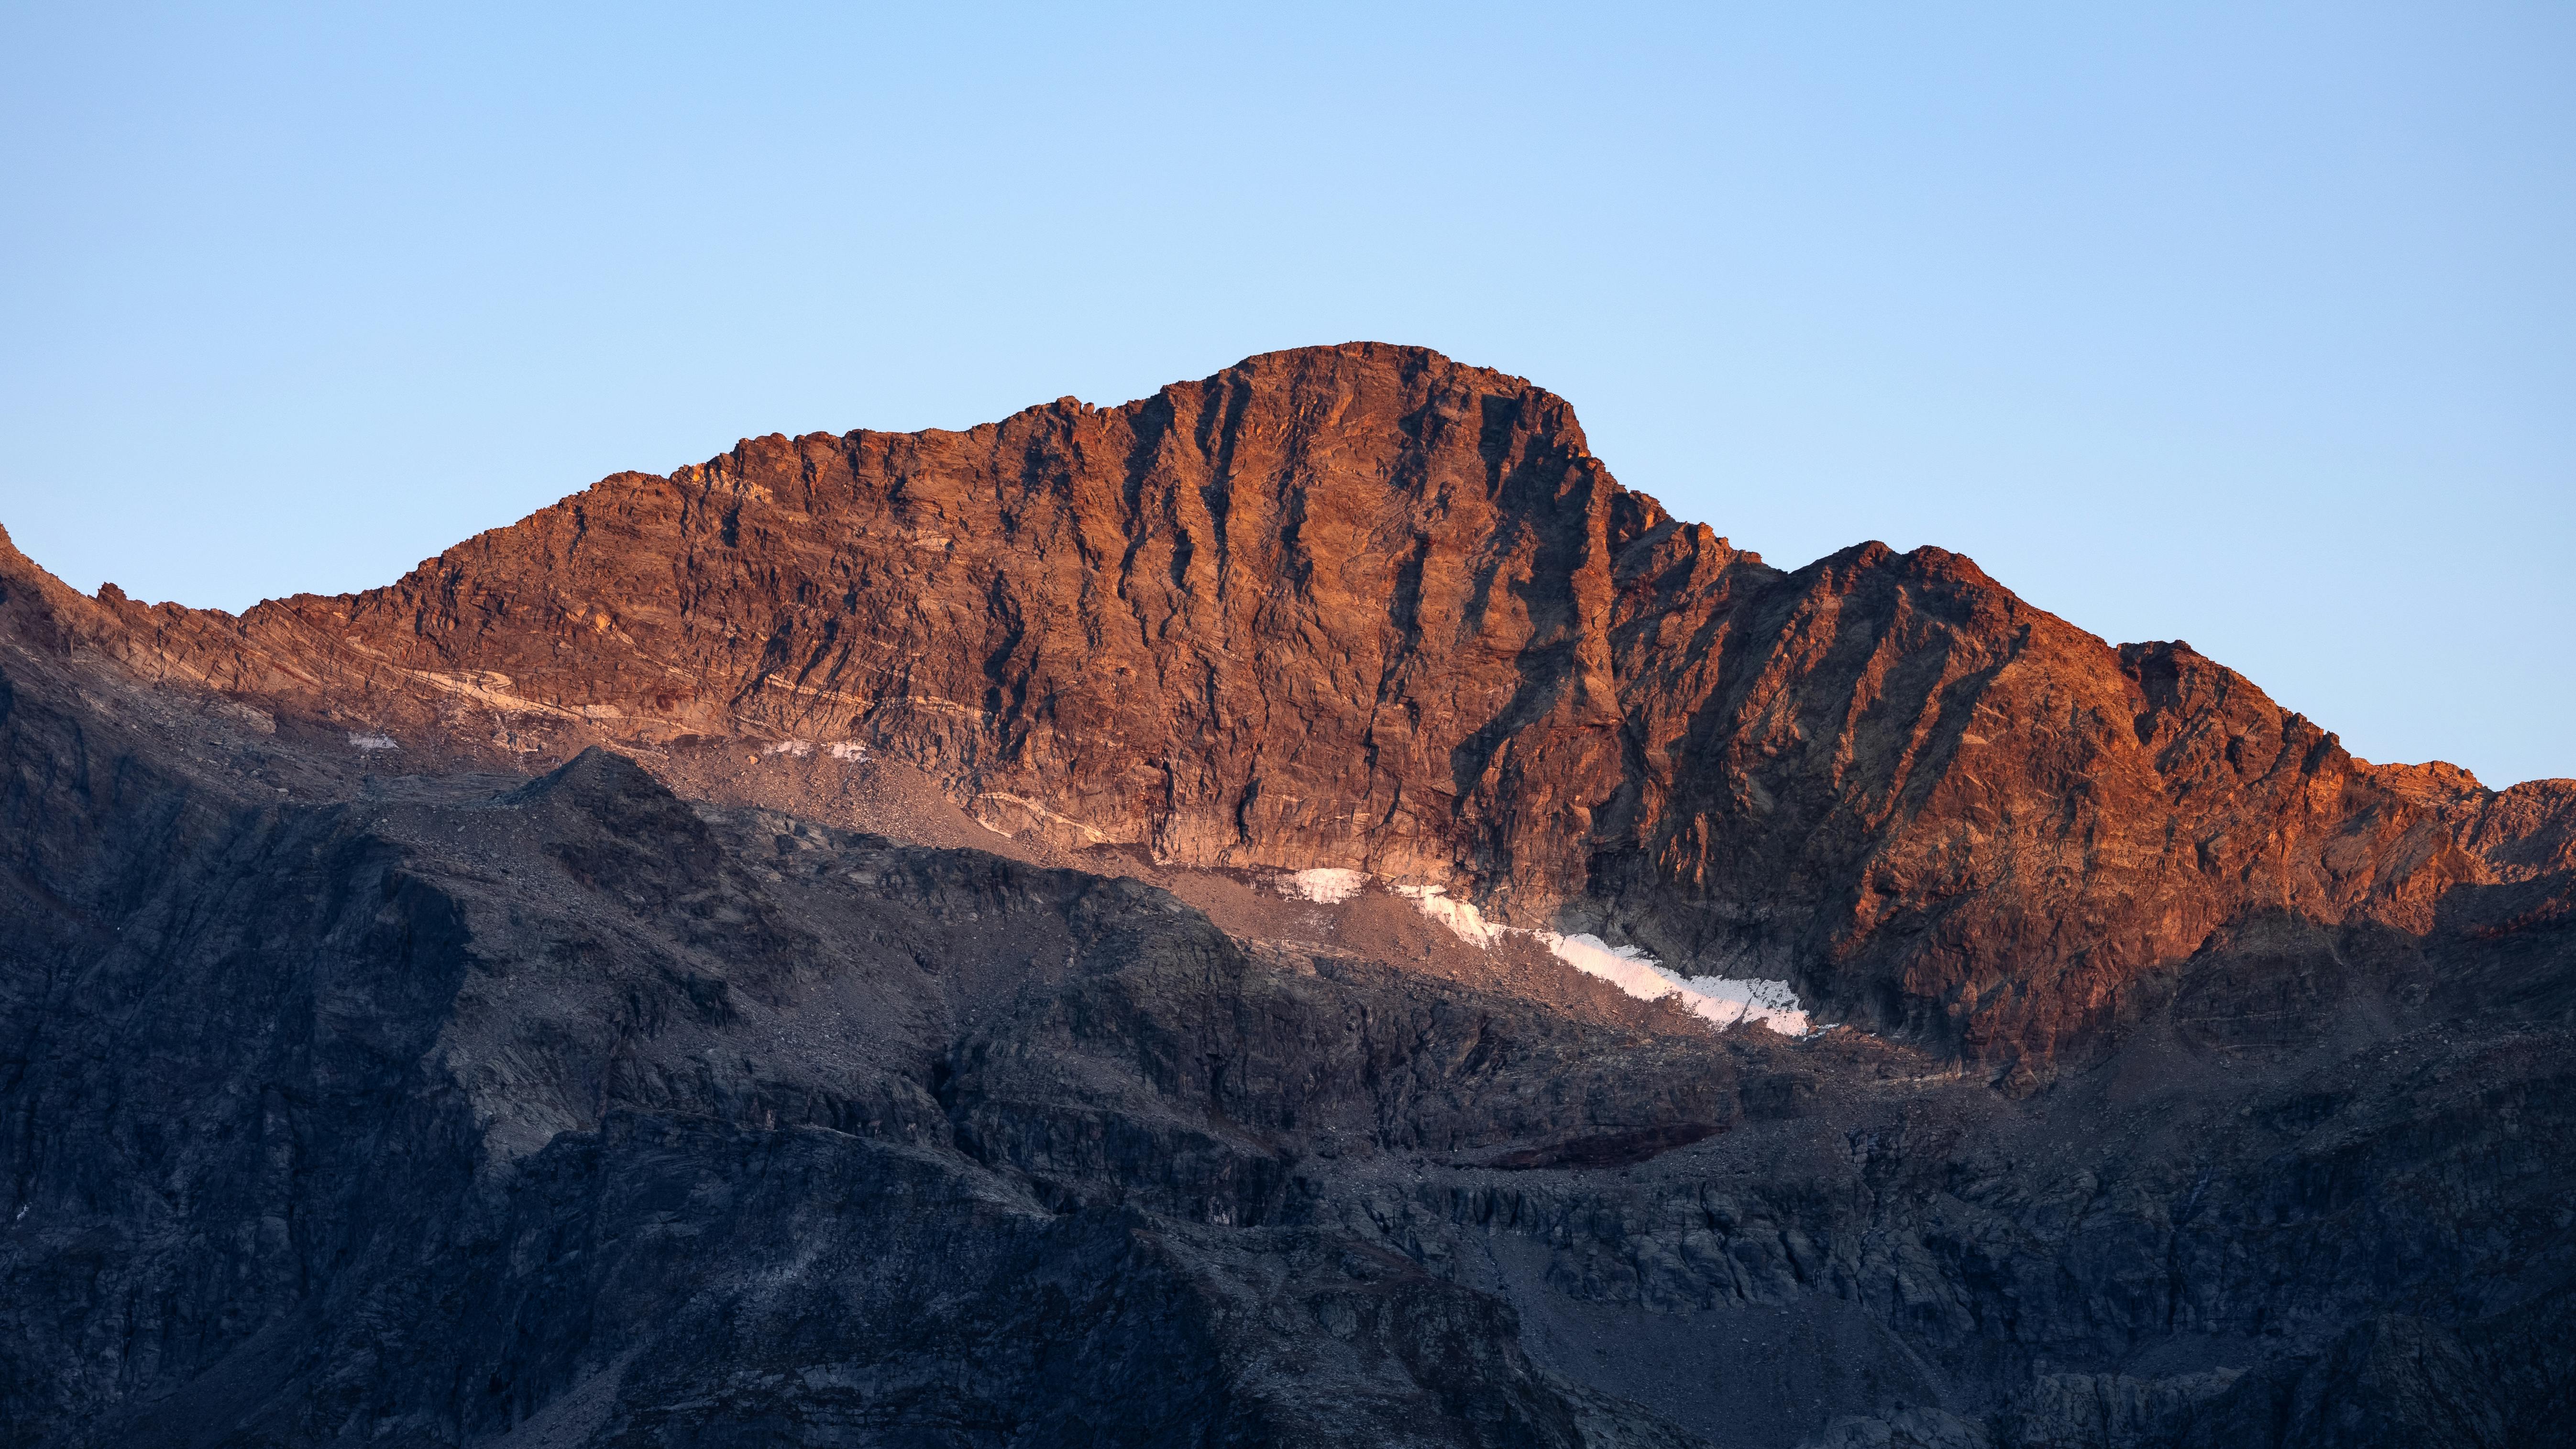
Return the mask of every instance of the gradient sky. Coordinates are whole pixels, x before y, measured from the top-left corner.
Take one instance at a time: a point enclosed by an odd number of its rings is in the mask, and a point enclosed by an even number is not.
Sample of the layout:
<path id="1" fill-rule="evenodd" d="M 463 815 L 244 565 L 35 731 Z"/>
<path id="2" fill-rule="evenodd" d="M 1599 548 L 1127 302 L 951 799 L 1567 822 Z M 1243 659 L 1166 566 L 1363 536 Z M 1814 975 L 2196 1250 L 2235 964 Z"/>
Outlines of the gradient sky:
<path id="1" fill-rule="evenodd" d="M 702 461 L 751 433 L 965 426 L 1066 394 L 1113 404 L 1271 348 L 1362 338 L 1429 345 L 1567 395 L 1617 476 L 1786 567 L 1867 538 L 1962 550 L 2028 599 L 2112 640 L 2184 637 L 2378 760 L 2453 759 L 2495 786 L 2576 768 L 2576 5 L 1636 6 L 1610 16 L 1504 5 L 1103 8 L 479 6 L 152 9 L 0 3 L 0 526 L 70 583 L 237 610 L 266 595 L 361 588 L 614 471 Z"/>

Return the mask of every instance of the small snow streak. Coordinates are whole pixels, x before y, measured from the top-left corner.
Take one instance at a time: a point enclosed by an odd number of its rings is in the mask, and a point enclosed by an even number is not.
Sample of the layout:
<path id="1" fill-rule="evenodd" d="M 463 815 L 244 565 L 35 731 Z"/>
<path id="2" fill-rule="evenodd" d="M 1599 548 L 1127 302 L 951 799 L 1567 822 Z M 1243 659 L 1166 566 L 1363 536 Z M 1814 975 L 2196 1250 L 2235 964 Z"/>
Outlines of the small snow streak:
<path id="1" fill-rule="evenodd" d="M 1473 904 L 1448 898 L 1443 887 L 1437 886 L 1400 886 L 1394 887 L 1397 893 L 1411 899 L 1423 914 L 1444 925 L 1462 940 L 1482 948 L 1489 948 L 1500 940 L 1506 928 L 1486 922 Z"/>
<path id="2" fill-rule="evenodd" d="M 1317 868 L 1299 871 L 1279 878 L 1276 885 L 1283 895 L 1325 905 L 1339 904 L 1360 891 L 1368 877 L 1358 870 L 1335 868 Z"/>
<path id="3" fill-rule="evenodd" d="M 1450 898 L 1443 887 L 1431 885 L 1395 885 L 1390 888 L 1468 944 L 1489 949 L 1509 935 L 1524 935 L 1539 942 L 1561 961 L 1582 972 L 1611 982 L 1629 995 L 1646 1000 L 1669 998 L 1720 1028 L 1753 1021 L 1783 1035 L 1802 1036 L 1815 1029 L 1788 981 L 1703 975 L 1685 978 L 1633 946 L 1611 946 L 1596 935 L 1524 930 L 1485 921 L 1475 904 Z M 1356 893 L 1368 878 L 1356 870 L 1308 870 L 1279 878 L 1282 893 L 1328 904 L 1337 903 Z"/>
<path id="4" fill-rule="evenodd" d="M 347 739 L 351 746 L 362 751 L 382 751 L 399 749 L 397 742 L 388 735 L 380 733 L 351 732 Z"/>
<path id="5" fill-rule="evenodd" d="M 1787 981 L 1713 976 L 1682 977 L 1632 946 L 1611 947 L 1595 935 L 1558 936 L 1553 933 L 1538 933 L 1554 955 L 1587 974 L 1610 981 L 1631 996 L 1652 1000 L 1674 995 L 1687 1009 L 1721 1026 L 1753 1020 L 1783 1035 L 1802 1036 L 1811 1031 L 1810 1019 Z"/>

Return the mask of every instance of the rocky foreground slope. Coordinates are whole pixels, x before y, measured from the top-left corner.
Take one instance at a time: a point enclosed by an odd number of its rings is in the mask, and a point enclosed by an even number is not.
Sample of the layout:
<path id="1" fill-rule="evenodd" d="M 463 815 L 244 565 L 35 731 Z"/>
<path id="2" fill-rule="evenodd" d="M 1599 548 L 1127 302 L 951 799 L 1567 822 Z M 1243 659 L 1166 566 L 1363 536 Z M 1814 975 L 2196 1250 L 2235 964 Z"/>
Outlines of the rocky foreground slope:
<path id="1" fill-rule="evenodd" d="M 971 432 L 763 439 L 667 478 L 623 474 L 365 595 L 274 601 L 240 618 L 70 592 L 0 545 L 0 1443 L 2531 1445 L 2575 1436 L 2576 781 L 2489 791 L 2450 766 L 2374 767 L 2182 644 L 2110 646 L 2018 600 L 1957 555 L 1866 546 L 1784 573 L 1614 483 L 1560 399 L 1423 351 L 1362 345 L 1270 355 L 1115 410 L 1062 401 Z M 1830 1032 L 1731 1030 L 1576 972 L 1539 944 L 1577 932 L 1645 949 L 1684 975 L 1783 978 Z"/>

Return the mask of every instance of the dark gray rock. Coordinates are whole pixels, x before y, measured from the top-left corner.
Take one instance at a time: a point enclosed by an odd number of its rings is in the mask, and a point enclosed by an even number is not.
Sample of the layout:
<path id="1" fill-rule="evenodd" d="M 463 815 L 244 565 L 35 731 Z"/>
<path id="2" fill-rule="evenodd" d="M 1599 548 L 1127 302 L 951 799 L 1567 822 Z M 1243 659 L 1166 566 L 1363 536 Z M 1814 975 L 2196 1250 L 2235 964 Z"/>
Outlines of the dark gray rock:
<path id="1" fill-rule="evenodd" d="M 2369 767 L 2180 645 L 2111 650 L 2016 601 L 1953 556 L 1862 549 L 1785 576 L 1615 488 L 1555 399 L 1425 354 L 1359 347 L 1270 359 L 1129 410 L 1046 409 L 970 435 L 763 442 L 677 481 L 632 478 L 361 601 L 291 600 L 243 622 L 72 595 L 0 547 L 0 1445 L 1702 1445 L 2050 1449 L 2565 1444 L 2576 1418 L 2576 936 L 2568 782 L 2490 793 L 2445 767 Z M 1634 1002 L 1526 946 L 1466 947 L 1382 892 L 1331 916 L 1231 870 L 1355 861 L 1446 877 L 1506 913 L 1777 964 L 1865 1025 L 1792 1041 Z M 916 753 L 913 774 L 763 762 L 824 725 Z M 1164 773 L 1075 737 L 1132 704 Z M 1085 633 L 1148 598 L 1174 630 Z M 1011 574 L 1038 533 L 1053 572 Z M 1352 570 L 1308 569 L 1332 537 Z"/>

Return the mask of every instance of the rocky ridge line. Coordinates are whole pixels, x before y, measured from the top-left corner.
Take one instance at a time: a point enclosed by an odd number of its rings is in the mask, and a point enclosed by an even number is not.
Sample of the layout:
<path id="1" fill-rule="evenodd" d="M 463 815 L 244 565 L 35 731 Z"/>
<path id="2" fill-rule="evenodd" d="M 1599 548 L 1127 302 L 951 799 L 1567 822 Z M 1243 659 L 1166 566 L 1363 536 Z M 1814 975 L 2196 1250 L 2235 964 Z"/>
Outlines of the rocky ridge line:
<path id="1" fill-rule="evenodd" d="M 1790 979 L 1821 1010 L 1996 1064 L 2039 1069 L 2138 1011 L 2188 961 L 2274 914 L 2369 951 L 2530 929 L 2576 902 L 2576 781 L 2487 790 L 2452 766 L 2376 767 L 2182 643 L 2112 646 L 2016 598 L 1958 554 L 1865 544 L 1785 573 L 1619 485 L 1591 453 L 1569 405 L 1529 383 L 1415 349 L 1359 344 L 1269 354 L 1114 409 L 1061 400 L 970 431 L 761 438 L 668 477 L 623 473 L 358 596 L 285 598 L 236 617 L 54 589 L 66 630 L 146 676 L 207 688 L 281 723 L 395 744 L 411 758 L 546 768 L 597 742 L 633 751 L 676 786 L 833 818 L 833 800 L 723 766 L 748 742 L 843 741 L 915 767 L 981 822 L 1071 847 L 1126 846 L 1180 867 L 1356 870 L 1442 888 L 1501 922 L 1630 940 L 1686 972 Z"/>

